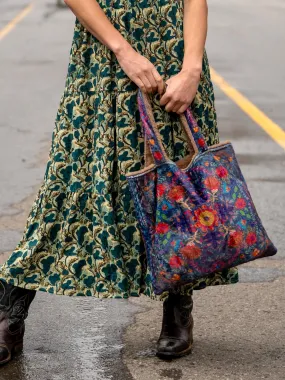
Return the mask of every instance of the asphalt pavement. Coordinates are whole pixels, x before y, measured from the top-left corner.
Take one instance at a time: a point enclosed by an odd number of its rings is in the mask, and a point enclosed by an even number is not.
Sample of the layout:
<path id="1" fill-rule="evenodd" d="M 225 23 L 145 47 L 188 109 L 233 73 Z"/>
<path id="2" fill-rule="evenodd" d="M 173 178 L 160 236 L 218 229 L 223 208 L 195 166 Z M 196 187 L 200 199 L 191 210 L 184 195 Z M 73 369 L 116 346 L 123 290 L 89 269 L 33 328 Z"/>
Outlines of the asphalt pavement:
<path id="1" fill-rule="evenodd" d="M 155 343 L 160 330 L 162 304 L 144 297 L 127 300 L 102 300 L 80 297 L 73 298 L 54 296 L 39 292 L 31 307 L 27 323 L 24 352 L 17 359 L 0 369 L 0 380 L 106 380 L 150 380 L 258 380 L 262 379 L 285 380 L 285 321 L 285 252 L 284 215 L 285 151 L 215 86 L 220 139 L 232 141 L 257 209 L 270 236 L 278 248 L 278 255 L 244 265 L 240 269 L 240 283 L 232 286 L 213 287 L 194 293 L 195 344 L 192 355 L 166 363 L 155 357 Z M 63 91 L 75 18 L 68 9 L 56 6 L 56 0 L 35 1 L 32 11 L 0 41 L 0 262 L 4 261 L 20 239 L 29 210 L 37 190 L 43 178 L 57 108 Z M 285 82 L 284 24 L 285 10 L 284 0 L 253 0 L 249 2 L 242 0 L 210 0 L 209 5 L 209 29 L 207 48 L 211 66 L 232 85 L 285 130 L 284 94 Z M 17 0 L 0 0 L 0 30 L 23 10 L 29 2 Z"/>

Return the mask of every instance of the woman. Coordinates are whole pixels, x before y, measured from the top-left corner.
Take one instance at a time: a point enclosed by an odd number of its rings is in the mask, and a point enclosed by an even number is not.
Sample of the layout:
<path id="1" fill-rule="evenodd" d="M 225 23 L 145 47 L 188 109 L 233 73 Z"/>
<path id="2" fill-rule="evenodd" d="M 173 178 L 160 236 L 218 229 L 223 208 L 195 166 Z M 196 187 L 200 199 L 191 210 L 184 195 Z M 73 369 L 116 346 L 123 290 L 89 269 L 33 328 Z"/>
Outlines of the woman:
<path id="1" fill-rule="evenodd" d="M 140 169 L 143 164 L 144 141 L 137 103 L 137 93 L 138 87 L 151 96 L 155 118 L 169 157 L 176 161 L 187 154 L 187 139 L 180 124 L 178 115 L 184 112 L 190 104 L 209 145 L 218 142 L 214 97 L 207 58 L 204 48 L 207 30 L 207 0 L 178 0 L 169 4 L 166 0 L 149 1 L 107 0 L 65 0 L 67 4 L 76 16 L 76 21 L 65 88 L 58 110 L 49 158 L 44 179 L 30 213 L 22 240 L 5 264 L 0 269 L 1 290 L 0 345 L 0 363 L 9 362 L 12 352 L 23 347 L 24 321 L 36 291 L 40 290 L 60 295 L 77 296 L 91 296 L 105 298 L 126 298 L 142 294 L 164 301 L 162 326 L 157 348 L 157 356 L 181 356 L 190 352 L 193 340 L 192 291 L 212 285 L 236 283 L 239 279 L 235 268 L 183 286 L 177 294 L 154 295 L 146 262 L 146 257 L 126 179 L 125 173 Z"/>

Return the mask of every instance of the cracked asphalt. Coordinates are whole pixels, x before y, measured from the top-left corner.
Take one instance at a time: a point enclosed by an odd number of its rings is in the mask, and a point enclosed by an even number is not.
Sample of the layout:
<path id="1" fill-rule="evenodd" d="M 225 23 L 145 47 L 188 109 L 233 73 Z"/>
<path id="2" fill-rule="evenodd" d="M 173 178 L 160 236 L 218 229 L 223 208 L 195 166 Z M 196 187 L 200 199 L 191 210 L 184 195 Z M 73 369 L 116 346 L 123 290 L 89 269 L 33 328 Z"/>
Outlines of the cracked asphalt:
<path id="1" fill-rule="evenodd" d="M 240 283 L 232 286 L 212 287 L 194 294 L 195 343 L 192 355 L 169 362 L 163 361 L 155 357 L 155 343 L 159 333 L 162 314 L 162 304 L 144 297 L 127 300 L 102 300 L 79 297 L 60 297 L 39 292 L 31 307 L 27 323 L 24 351 L 18 358 L 0 369 L 0 380 L 63 380 L 67 379 L 86 380 L 150 380 L 258 380 L 262 379 L 285 380 L 285 249 L 284 219 L 285 209 L 285 151 L 215 86 L 220 140 L 231 140 L 261 219 L 278 249 L 276 256 L 249 263 L 240 267 Z M 0 43 L 0 263 L 5 261 L 21 237 L 27 215 L 44 174 L 57 108 L 63 91 L 75 18 L 67 8 L 57 6 L 54 0 L 43 0 L 34 2 L 33 9 Z M 283 0 L 251 0 L 210 0 L 209 5 L 209 29 L 207 47 L 210 63 L 215 70 L 281 127 L 285 129 L 284 95 L 285 81 L 284 23 L 285 7 Z M 24 0 L 0 0 L 0 30 L 30 3 Z"/>

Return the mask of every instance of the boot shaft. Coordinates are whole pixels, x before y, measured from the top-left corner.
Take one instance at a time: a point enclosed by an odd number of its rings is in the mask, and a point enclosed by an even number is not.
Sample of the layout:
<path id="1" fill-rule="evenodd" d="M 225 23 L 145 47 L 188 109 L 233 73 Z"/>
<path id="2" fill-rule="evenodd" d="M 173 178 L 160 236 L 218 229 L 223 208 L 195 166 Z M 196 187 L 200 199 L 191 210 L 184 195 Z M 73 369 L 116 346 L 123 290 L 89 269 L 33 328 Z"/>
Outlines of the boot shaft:
<path id="1" fill-rule="evenodd" d="M 163 307 L 163 318 L 161 331 L 157 346 L 157 355 L 159 356 L 168 357 L 173 356 L 175 357 L 184 355 L 190 352 L 193 344 L 193 329 L 194 323 L 192 314 L 193 306 L 193 300 L 191 295 L 182 295 L 178 293 L 174 294 L 170 293 L 168 297 L 164 302 Z"/>
<path id="2" fill-rule="evenodd" d="M 22 288 L 12 285 L 0 280 L 0 322 L 6 319 L 8 324 L 8 327 L 11 331 L 16 330 L 23 324 L 28 315 L 28 311 L 31 303 L 35 297 L 36 291 Z"/>
<path id="3" fill-rule="evenodd" d="M 191 315 L 193 308 L 193 300 L 192 295 L 185 295 L 170 293 L 168 297 L 164 302 L 163 307 L 163 324 L 167 325 L 172 324 L 183 327 L 187 327 L 191 321 Z"/>

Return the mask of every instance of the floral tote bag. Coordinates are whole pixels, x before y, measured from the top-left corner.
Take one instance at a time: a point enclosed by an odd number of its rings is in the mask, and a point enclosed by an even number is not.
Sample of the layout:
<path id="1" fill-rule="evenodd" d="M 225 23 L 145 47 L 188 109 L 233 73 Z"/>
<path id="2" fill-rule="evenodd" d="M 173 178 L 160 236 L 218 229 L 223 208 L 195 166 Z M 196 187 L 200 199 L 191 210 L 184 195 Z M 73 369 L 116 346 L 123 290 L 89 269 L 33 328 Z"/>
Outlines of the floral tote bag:
<path id="1" fill-rule="evenodd" d="M 144 169 L 134 172 L 129 172 L 126 176 L 135 208 L 139 226 L 144 241 L 154 294 L 160 294 L 164 291 L 174 291 L 182 285 L 210 274 L 260 258 L 275 255 L 277 250 L 269 238 L 258 215 L 239 165 L 232 145 L 229 141 L 208 147 L 200 129 L 189 107 L 179 118 L 188 138 L 190 155 L 176 162 L 169 159 L 163 146 L 152 112 L 149 96 L 139 89 L 137 99 L 145 138 Z"/>

